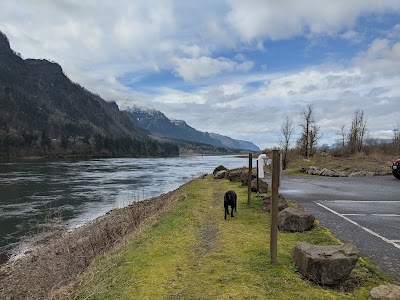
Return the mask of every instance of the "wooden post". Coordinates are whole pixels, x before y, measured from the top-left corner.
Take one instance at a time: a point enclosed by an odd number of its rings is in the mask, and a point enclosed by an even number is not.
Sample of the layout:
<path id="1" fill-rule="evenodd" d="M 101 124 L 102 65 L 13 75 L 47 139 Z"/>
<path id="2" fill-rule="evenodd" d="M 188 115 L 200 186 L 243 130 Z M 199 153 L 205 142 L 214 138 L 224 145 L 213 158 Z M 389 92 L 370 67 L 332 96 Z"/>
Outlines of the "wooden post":
<path id="1" fill-rule="evenodd" d="M 278 225 L 278 193 L 279 187 L 280 165 L 280 157 L 279 150 L 272 150 L 272 171 L 271 186 L 272 184 L 271 191 L 271 209 L 270 207 L 271 215 L 271 221 L 270 244 L 270 261 L 272 265 L 277 265 L 277 247 Z"/>
<path id="2" fill-rule="evenodd" d="M 252 153 L 249 153 L 249 161 L 248 178 L 248 199 L 247 203 L 249 207 L 250 204 L 251 198 L 251 189 L 252 173 Z"/>

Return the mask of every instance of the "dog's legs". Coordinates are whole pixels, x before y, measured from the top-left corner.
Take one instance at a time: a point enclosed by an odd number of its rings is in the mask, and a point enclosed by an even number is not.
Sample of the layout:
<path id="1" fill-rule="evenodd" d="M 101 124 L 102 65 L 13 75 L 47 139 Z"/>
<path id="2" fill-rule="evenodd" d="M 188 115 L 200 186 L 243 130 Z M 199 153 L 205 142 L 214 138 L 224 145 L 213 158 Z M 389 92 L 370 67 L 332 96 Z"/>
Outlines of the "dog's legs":
<path id="1" fill-rule="evenodd" d="M 228 208 L 226 205 L 225 210 L 225 214 L 224 218 L 226 221 L 227 214 L 229 214 Z"/>
<path id="2" fill-rule="evenodd" d="M 231 217 L 234 217 L 233 213 L 234 209 L 233 205 L 232 207 L 231 205 Z"/>

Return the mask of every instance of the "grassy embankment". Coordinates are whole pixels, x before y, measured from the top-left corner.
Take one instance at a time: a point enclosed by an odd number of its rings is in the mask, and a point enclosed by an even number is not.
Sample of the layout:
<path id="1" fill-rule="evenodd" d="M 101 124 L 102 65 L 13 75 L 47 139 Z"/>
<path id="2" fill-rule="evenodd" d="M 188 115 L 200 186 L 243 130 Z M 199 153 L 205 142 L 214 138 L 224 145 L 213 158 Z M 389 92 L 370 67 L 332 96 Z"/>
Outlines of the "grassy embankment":
<path id="1" fill-rule="evenodd" d="M 340 243 L 326 229 L 317 225 L 312 231 L 301 233 L 278 233 L 278 266 L 271 266 L 269 262 L 269 247 L 270 215 L 262 211 L 261 198 L 253 197 L 249 208 L 247 204 L 247 189 L 238 183 L 232 183 L 226 180 L 213 180 L 212 176 L 208 176 L 204 179 L 197 179 L 181 188 L 178 192 L 186 194 L 185 199 L 177 203 L 160 219 L 130 238 L 112 253 L 97 259 L 86 273 L 75 295 L 76 299 L 368 299 L 370 289 L 386 281 L 369 263 L 361 259 L 344 285 L 334 289 L 322 287 L 302 279 L 292 263 L 290 253 L 298 240 L 320 245 L 330 245 Z M 235 217 L 224 220 L 222 200 L 224 192 L 233 188 L 238 194 L 238 210 Z"/>
<path id="2" fill-rule="evenodd" d="M 284 173 L 300 173 L 301 168 L 306 168 L 310 166 L 313 166 L 321 168 L 326 168 L 330 170 L 349 172 L 365 171 L 374 172 L 383 175 L 390 175 L 392 172 L 390 166 L 395 159 L 398 159 L 394 156 L 371 155 L 367 156 L 362 154 L 349 157 L 334 157 L 330 156 L 324 157 L 314 157 L 309 159 L 297 158 L 289 162 L 288 168 Z"/>

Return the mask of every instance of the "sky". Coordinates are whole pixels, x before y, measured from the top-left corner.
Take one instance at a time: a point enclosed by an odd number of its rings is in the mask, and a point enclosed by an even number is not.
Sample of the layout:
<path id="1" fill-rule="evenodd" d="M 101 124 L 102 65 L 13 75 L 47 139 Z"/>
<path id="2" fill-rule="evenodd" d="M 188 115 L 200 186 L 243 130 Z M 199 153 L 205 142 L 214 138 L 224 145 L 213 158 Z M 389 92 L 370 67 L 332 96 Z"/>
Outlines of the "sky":
<path id="1" fill-rule="evenodd" d="M 121 110 L 136 106 L 160 110 L 170 119 L 183 120 L 198 130 L 216 133 L 252 142 L 261 148 L 278 146 L 281 127 L 287 116 L 292 119 L 295 127 L 292 146 L 300 133 L 301 114 L 310 103 L 314 109 L 314 120 L 322 135 L 318 145 L 335 143 L 344 124 L 348 130 L 356 110 L 363 110 L 367 121 L 368 137 L 373 138 L 392 138 L 394 129 L 399 128 L 400 102 L 400 0 L 394 0 L 213 0 L 17 0 L 0 0 L 0 30 L 9 38 L 12 49 L 26 58 L 47 59 L 59 63 L 68 77 L 108 101 L 116 101 Z"/>

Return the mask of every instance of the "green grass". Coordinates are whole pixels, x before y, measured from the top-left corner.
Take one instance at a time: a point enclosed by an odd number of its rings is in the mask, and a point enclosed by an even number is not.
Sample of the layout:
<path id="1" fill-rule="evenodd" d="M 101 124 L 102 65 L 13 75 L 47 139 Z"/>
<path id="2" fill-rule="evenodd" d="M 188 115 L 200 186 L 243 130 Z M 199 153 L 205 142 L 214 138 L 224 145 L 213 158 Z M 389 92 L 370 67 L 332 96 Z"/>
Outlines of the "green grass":
<path id="1" fill-rule="evenodd" d="M 296 242 L 301 241 L 322 245 L 331 245 L 340 243 L 327 229 L 317 226 L 311 231 L 303 233 L 278 233 L 278 265 L 272 266 L 269 262 L 269 249 L 270 215 L 262 211 L 261 198 L 253 197 L 250 206 L 247 205 L 247 188 L 225 180 L 213 180 L 211 175 L 204 179 L 198 179 L 180 188 L 186 195 L 185 199 L 175 204 L 163 217 L 132 237 L 112 253 L 97 259 L 86 273 L 75 295 L 77 299 L 308 299 L 368 299 L 370 289 L 386 281 L 367 261 L 361 259 L 343 287 L 332 289 L 318 286 L 301 278 L 292 262 L 290 253 Z M 238 209 L 234 218 L 229 217 L 225 222 L 223 215 L 223 193 L 230 189 L 236 190 L 238 197 Z"/>

